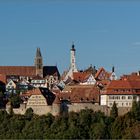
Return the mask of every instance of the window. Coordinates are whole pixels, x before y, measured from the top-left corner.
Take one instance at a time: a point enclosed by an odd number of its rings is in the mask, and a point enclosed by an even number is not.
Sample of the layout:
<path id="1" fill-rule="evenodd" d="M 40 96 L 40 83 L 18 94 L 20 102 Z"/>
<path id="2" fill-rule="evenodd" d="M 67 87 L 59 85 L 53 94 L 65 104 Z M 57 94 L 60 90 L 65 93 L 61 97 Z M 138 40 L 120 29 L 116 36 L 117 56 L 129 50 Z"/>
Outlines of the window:
<path id="1" fill-rule="evenodd" d="M 132 99 L 132 96 L 128 96 L 128 99 Z"/>
<path id="2" fill-rule="evenodd" d="M 124 96 L 122 96 L 122 99 L 126 99 L 126 97 Z"/>

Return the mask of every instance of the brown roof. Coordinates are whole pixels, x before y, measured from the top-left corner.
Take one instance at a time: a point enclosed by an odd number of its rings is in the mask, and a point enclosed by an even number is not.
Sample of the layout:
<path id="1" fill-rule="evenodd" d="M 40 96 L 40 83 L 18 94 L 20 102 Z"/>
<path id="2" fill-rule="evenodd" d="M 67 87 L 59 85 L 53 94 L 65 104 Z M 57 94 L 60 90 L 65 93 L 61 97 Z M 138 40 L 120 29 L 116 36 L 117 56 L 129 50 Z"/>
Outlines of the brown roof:
<path id="1" fill-rule="evenodd" d="M 21 95 L 23 97 L 25 96 L 28 97 L 26 96 L 30 97 L 32 95 L 42 95 L 42 94 L 39 88 L 35 88 L 37 89 L 29 90 Z"/>
<path id="2" fill-rule="evenodd" d="M 0 81 L 1 81 L 6 84 L 6 75 L 0 74 Z"/>
<path id="3" fill-rule="evenodd" d="M 140 94 L 140 81 L 135 81 L 121 80 L 113 80 L 115 81 L 111 81 L 109 85 L 108 83 L 108 86 L 107 86 L 105 91 L 102 91 L 102 94 L 119 94 L 122 95 L 120 94 L 124 95 L 123 94 L 127 95 L 126 94 L 130 95 L 131 93 L 131 95 L 134 94 Z"/>
<path id="4" fill-rule="evenodd" d="M 107 77 L 104 79 L 109 79 L 111 75 L 111 73 L 107 72 L 102 66 L 97 72 L 95 76 L 95 78 L 99 79 L 98 78 L 99 76 L 102 71 L 106 72 L 105 73 L 105 77 Z"/>
<path id="5" fill-rule="evenodd" d="M 13 75 L 28 76 L 35 76 L 36 75 L 36 71 L 34 66 L 0 66 L 0 74 L 9 75 Z"/>
<path id="6" fill-rule="evenodd" d="M 73 75 L 73 80 L 77 80 L 76 81 L 82 82 L 88 78 L 91 74 L 90 73 L 82 72 L 74 72 Z"/>
<path id="7" fill-rule="evenodd" d="M 64 92 L 59 95 L 59 98 L 62 99 L 66 99 L 71 101 L 72 102 L 78 103 L 85 102 L 94 102 L 99 103 L 99 92 L 98 88 L 97 88 L 93 86 L 89 86 L 85 87 L 84 85 L 84 87 L 80 86 L 82 87 L 73 88 L 71 92 L 68 92 L 64 93 Z"/>
<path id="8" fill-rule="evenodd" d="M 140 81 L 135 81 L 121 80 L 114 80 L 112 81 L 111 81 L 109 85 L 108 84 L 107 89 L 140 89 Z"/>
<path id="9" fill-rule="evenodd" d="M 140 80 L 140 75 L 137 75 L 137 73 L 133 73 L 130 75 L 125 75 L 121 76 L 120 80 L 121 79 L 122 80 Z"/>
<path id="10" fill-rule="evenodd" d="M 32 80 L 44 80 L 45 78 L 40 77 L 42 76 L 37 75 L 33 77 Z"/>

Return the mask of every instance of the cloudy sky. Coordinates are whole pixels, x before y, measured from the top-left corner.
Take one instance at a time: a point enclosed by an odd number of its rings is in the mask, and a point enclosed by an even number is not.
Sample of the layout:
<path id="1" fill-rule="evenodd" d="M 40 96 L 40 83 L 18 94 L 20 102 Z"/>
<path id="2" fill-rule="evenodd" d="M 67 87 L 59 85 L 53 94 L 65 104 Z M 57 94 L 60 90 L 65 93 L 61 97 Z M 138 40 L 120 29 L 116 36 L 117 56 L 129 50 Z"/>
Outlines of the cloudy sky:
<path id="1" fill-rule="evenodd" d="M 40 47 L 43 57 L 44 65 L 57 65 L 61 73 L 65 70 L 69 68 L 70 58 L 69 52 L 73 41 L 76 48 L 76 60 L 78 69 L 86 69 L 91 64 L 96 66 L 96 68 L 103 67 L 110 72 L 112 66 L 115 66 L 117 75 L 125 74 L 140 70 L 140 2 L 137 0 L 132 1 L 128 0 L 110 1 L 112 0 L 67 0 L 69 1 L 61 0 L 21 0 L 20 2 L 15 0 L 11 1 L 0 0 L 0 65 L 33 65 L 36 48 Z"/>

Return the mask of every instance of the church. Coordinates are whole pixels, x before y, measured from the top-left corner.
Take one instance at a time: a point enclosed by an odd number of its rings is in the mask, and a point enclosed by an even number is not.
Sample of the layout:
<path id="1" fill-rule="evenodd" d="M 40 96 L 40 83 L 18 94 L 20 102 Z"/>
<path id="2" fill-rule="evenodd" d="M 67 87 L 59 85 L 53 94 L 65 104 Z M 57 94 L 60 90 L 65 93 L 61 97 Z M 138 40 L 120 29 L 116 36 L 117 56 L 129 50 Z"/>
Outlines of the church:
<path id="1" fill-rule="evenodd" d="M 35 57 L 34 62 L 34 66 L 0 66 L 0 81 L 1 81 L 6 84 L 9 80 L 9 79 L 13 80 L 17 82 L 24 79 L 31 82 L 31 80 L 35 79 L 37 82 L 39 79 L 43 79 L 47 80 L 47 85 L 51 87 L 54 83 L 58 83 L 60 78 L 60 74 L 58 70 L 57 66 L 43 66 L 43 58 L 41 54 L 40 48 L 37 48 Z"/>

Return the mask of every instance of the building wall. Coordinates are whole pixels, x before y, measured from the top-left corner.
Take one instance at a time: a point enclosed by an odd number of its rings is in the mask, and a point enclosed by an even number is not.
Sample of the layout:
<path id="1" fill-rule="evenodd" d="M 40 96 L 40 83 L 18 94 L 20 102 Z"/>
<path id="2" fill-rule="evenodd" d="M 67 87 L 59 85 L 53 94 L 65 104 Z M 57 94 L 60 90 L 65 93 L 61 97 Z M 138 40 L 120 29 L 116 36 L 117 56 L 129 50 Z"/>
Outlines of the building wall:
<path id="1" fill-rule="evenodd" d="M 115 102 L 117 105 L 117 107 L 132 107 L 133 100 L 134 100 L 138 101 L 140 97 L 140 96 L 136 95 L 101 95 L 100 97 L 101 101 L 101 105 L 107 105 L 108 107 L 112 107 L 113 103 Z"/>

